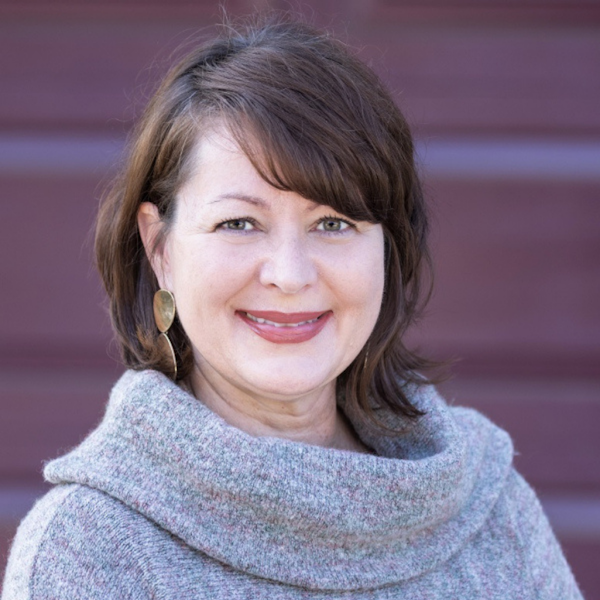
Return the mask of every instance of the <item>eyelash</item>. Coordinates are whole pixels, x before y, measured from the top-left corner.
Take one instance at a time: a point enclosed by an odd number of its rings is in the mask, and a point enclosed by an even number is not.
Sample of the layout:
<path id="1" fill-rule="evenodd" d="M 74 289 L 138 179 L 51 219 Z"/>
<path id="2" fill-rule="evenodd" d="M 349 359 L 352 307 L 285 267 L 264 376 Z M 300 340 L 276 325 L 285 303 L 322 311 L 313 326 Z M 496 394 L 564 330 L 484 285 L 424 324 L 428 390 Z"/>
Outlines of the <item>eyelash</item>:
<path id="1" fill-rule="evenodd" d="M 348 225 L 349 229 L 350 228 L 356 229 L 356 224 L 346 219 L 334 215 L 331 215 L 320 218 L 318 222 L 317 226 L 328 221 L 337 221 L 344 224 Z M 342 232 L 346 230 L 332 231 L 323 231 L 326 233 L 334 234 Z"/>
<path id="2" fill-rule="evenodd" d="M 215 230 L 222 229 L 227 229 L 225 226 L 230 223 L 239 222 L 246 222 L 250 223 L 254 227 L 258 226 L 256 220 L 250 217 L 238 217 L 236 218 L 228 219 L 221 222 L 216 225 Z M 231 231 L 237 231 L 243 233 L 247 231 L 245 230 L 228 229 Z"/>
<path id="3" fill-rule="evenodd" d="M 217 224 L 214 230 L 223 229 L 227 229 L 227 224 L 237 222 L 239 223 L 246 222 L 250 224 L 254 227 L 257 227 L 257 221 L 251 217 L 237 217 L 235 218 L 227 219 Z M 329 221 L 336 221 L 344 224 L 351 228 L 356 229 L 356 224 L 346 219 L 332 215 L 321 217 L 317 222 L 317 227 L 320 225 Z M 324 233 L 329 234 L 334 234 L 343 232 L 346 229 L 342 229 L 337 231 L 331 231 L 323 230 Z M 229 231 L 248 232 L 244 229 L 229 229 Z"/>

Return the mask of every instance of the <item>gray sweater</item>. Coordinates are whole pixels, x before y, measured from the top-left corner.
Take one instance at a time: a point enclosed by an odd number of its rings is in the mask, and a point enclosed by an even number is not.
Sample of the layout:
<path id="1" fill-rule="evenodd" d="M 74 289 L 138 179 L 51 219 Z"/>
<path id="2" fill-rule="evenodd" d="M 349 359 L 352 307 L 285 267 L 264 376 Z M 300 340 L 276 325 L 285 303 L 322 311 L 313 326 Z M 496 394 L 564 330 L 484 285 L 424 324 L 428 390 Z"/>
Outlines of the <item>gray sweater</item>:
<path id="1" fill-rule="evenodd" d="M 511 466 L 513 451 L 509 436 L 473 410 L 447 407 L 431 386 L 414 390 L 413 401 L 428 414 L 403 435 L 382 438 L 348 414 L 362 440 L 377 452 L 377 456 L 323 448 L 271 438 L 254 438 L 229 425 L 180 388 L 156 372 L 127 372 L 114 387 L 103 421 L 78 448 L 45 466 L 45 478 L 57 486 L 38 502 L 20 526 L 9 558 L 2 600 L 147 599 L 393 599 L 539 599 L 566 600 L 582 598 L 534 493 Z M 389 424 L 399 424 L 398 418 L 382 409 L 377 416 Z"/>

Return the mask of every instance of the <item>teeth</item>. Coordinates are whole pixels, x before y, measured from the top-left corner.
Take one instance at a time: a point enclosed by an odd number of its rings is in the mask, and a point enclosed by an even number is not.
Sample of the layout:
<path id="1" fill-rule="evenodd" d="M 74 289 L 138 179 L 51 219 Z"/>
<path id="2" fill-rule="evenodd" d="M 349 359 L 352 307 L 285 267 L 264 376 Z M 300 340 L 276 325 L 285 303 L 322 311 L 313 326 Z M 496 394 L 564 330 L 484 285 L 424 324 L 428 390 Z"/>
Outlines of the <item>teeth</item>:
<path id="1" fill-rule="evenodd" d="M 279 323 L 275 322 L 265 319 L 256 317 L 249 313 L 245 312 L 249 319 L 260 324 L 266 324 L 280 328 L 285 327 L 298 327 L 307 324 L 312 323 L 318 320 L 318 317 L 314 319 L 297 323 Z"/>

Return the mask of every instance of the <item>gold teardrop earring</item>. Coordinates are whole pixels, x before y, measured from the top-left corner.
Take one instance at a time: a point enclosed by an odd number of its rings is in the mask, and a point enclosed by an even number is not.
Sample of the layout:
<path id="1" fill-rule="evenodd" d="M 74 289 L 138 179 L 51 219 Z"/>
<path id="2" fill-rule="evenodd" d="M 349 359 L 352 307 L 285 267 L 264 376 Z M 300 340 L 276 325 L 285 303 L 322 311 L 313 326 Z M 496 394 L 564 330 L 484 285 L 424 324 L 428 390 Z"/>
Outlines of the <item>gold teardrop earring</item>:
<path id="1" fill-rule="evenodd" d="M 168 332 L 174 321 L 176 312 L 175 305 L 175 299 L 173 295 L 170 291 L 163 289 L 159 289 L 155 294 L 153 300 L 153 309 L 155 322 L 160 334 L 158 338 L 157 343 L 162 354 L 170 357 L 173 366 L 172 371 L 172 379 L 176 381 L 177 373 L 177 364 L 175 352 L 172 343 L 168 336 Z"/>

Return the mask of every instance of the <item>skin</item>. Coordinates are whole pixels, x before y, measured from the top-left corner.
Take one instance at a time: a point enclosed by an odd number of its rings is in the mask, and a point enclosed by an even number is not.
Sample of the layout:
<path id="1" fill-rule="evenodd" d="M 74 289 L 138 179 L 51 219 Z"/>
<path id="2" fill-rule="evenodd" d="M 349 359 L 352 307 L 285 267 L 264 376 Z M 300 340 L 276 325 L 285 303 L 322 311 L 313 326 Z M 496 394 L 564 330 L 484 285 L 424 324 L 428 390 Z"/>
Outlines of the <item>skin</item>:
<path id="1" fill-rule="evenodd" d="M 279 191 L 265 182 L 223 128 L 200 139 L 193 153 L 191 174 L 177 195 L 175 216 L 162 246 L 152 255 L 149 251 L 162 224 L 155 205 L 143 202 L 137 216 L 142 239 L 161 287 L 170 290 L 175 295 L 178 317 L 192 344 L 195 367 L 188 384 L 194 395 L 230 424 L 254 436 L 271 436 L 327 447 L 358 451 L 367 451 L 336 405 L 335 380 L 359 353 L 372 331 L 380 310 L 384 284 L 384 243 L 381 225 L 351 221 L 328 206 L 317 204 L 292 192 Z M 275 343 L 258 335 L 241 316 L 253 310 L 284 313 L 315 312 L 326 315 L 325 325 L 313 338 L 299 343 Z"/>

